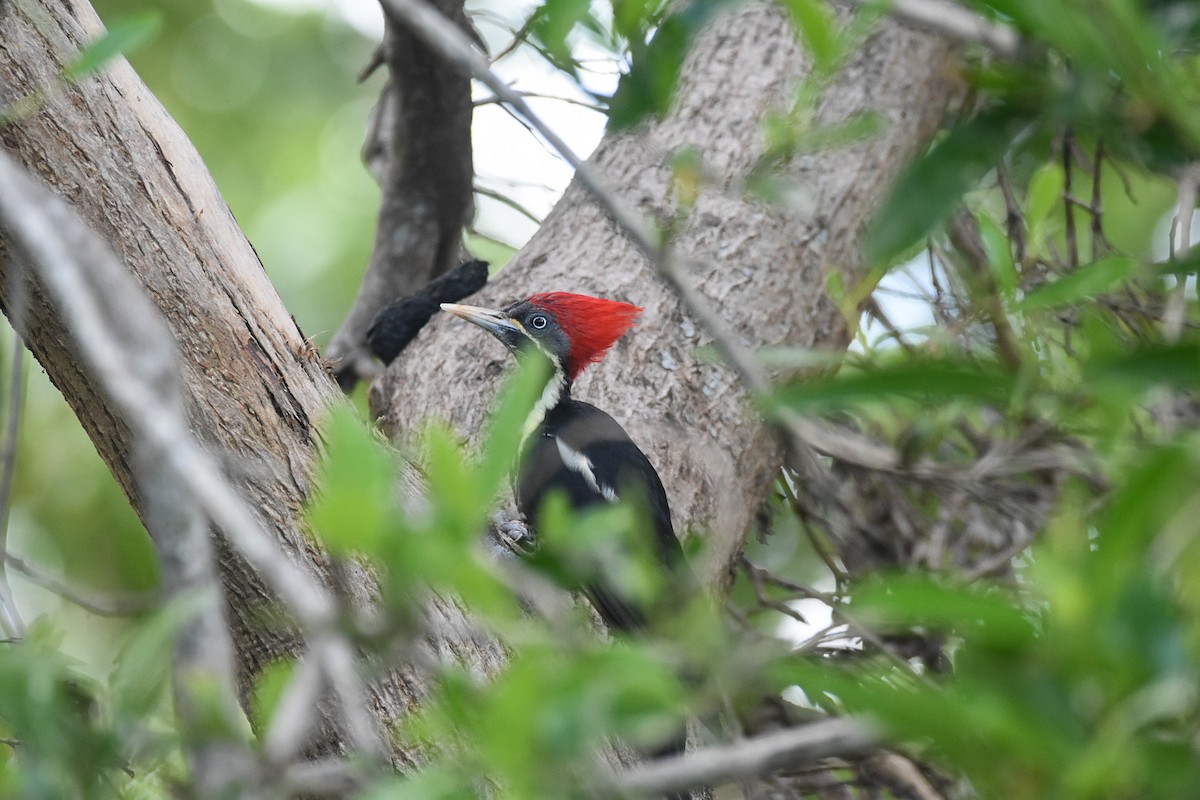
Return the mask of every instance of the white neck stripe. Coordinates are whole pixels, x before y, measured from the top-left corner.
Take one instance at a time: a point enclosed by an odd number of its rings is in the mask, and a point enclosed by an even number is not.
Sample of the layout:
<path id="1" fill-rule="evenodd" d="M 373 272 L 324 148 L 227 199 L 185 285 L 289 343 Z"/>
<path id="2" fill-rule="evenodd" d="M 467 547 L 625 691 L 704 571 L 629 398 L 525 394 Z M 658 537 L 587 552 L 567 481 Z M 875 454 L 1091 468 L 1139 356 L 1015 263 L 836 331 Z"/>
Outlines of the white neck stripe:
<path id="1" fill-rule="evenodd" d="M 547 383 L 541 395 L 533 406 L 523 426 L 519 452 L 523 452 L 528 439 L 541 425 L 550 409 L 556 406 L 565 392 L 567 384 L 565 373 L 555 364 L 554 372 Z"/>

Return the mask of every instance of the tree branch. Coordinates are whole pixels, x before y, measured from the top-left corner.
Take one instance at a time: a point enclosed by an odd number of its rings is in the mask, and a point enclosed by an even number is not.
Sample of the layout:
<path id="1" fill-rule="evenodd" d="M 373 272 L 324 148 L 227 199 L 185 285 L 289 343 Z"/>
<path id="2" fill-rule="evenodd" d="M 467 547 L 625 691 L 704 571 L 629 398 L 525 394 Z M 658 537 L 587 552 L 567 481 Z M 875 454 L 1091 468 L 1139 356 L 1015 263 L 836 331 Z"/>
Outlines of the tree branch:
<path id="1" fill-rule="evenodd" d="M 683 755 L 642 764 L 615 778 L 610 791 L 615 795 L 659 795 L 681 790 L 716 785 L 769 774 L 780 770 L 801 768 L 831 757 L 851 758 L 867 754 L 879 746 L 879 738 L 873 727 L 859 719 L 831 718 L 724 745 L 707 748 Z"/>
<path id="2" fill-rule="evenodd" d="M 364 155 L 383 192 L 373 250 L 365 274 L 351 309 L 329 345 L 328 354 L 342 388 L 348 390 L 360 379 L 372 379 L 380 367 L 368 348 L 366 336 L 371 322 L 383 306 L 414 293 L 460 262 L 462 230 L 474 215 L 471 131 L 473 108 L 469 78 L 455 70 L 447 70 L 421 39 L 388 18 L 381 51 L 390 75 L 373 112 Z M 436 0 L 440 15 L 456 31 L 466 38 L 470 27 L 461 0 Z"/>
<path id="3" fill-rule="evenodd" d="M 965 43 L 980 43 L 1002 58 L 1011 58 L 1017 55 L 1021 42 L 1018 32 L 1010 26 L 987 19 L 956 3 L 945 0 L 892 0 L 884 4 L 894 16 L 923 29 L 938 33 Z M 876 6 L 875 0 L 851 0 L 856 6 Z"/>

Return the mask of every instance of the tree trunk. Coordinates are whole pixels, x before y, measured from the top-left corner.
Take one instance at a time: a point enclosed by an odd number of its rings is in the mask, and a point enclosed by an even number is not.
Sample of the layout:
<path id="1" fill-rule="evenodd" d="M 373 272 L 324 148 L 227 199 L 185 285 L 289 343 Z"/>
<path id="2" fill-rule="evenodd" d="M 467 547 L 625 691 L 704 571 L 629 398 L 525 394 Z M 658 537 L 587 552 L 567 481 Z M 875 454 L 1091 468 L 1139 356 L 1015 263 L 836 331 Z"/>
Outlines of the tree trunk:
<path id="1" fill-rule="evenodd" d="M 289 315 L 190 142 L 123 59 L 115 59 L 102 73 L 69 85 L 60 77 L 63 69 L 103 28 L 87 2 L 58 3 L 47 0 L 15 0 L 0 5 L 0 106 L 46 91 L 37 110 L 0 129 L 0 144 L 75 207 L 91 227 L 110 242 L 168 321 L 182 355 L 181 368 L 189 420 L 196 435 L 226 459 L 229 477 L 259 514 L 263 526 L 316 577 L 324 572 L 297 515 L 306 494 L 314 449 L 313 424 L 338 393 L 316 354 Z M 30 282 L 27 304 L 12 307 L 13 281 L 24 280 L 0 240 L 0 296 L 35 356 L 65 397 L 140 516 L 147 513 L 133 467 L 127 426 L 83 365 L 66 325 L 39 285 Z M 263 666 L 292 653 L 295 644 L 290 630 L 266 627 L 274 602 L 268 590 L 242 560 L 222 546 L 220 557 L 244 689 Z"/>
<path id="2" fill-rule="evenodd" d="M 880 132 L 854 145 L 797 155 L 783 169 L 792 186 L 786 203 L 769 203 L 749 197 L 745 182 L 765 154 L 763 120 L 769 112 L 788 112 L 797 86 L 811 67 L 784 12 L 776 5 L 751 5 L 719 20 L 699 37 L 683 69 L 676 107 L 666 118 L 605 140 L 590 161 L 618 195 L 657 223 L 674 225 L 673 248 L 692 265 L 688 279 L 709 299 L 734 335 L 751 347 L 787 345 L 837 351 L 849 344 L 848 327 L 827 289 L 834 276 L 848 289 L 868 279 L 858 248 L 864 224 L 900 171 L 934 133 L 956 85 L 949 74 L 949 44 L 885 19 L 823 93 L 814 126 L 838 125 L 868 112 L 880 119 Z M 677 530 L 707 536 L 708 558 L 700 568 L 706 579 L 725 587 L 733 560 L 773 484 L 784 454 L 731 370 L 703 355 L 711 342 L 665 285 L 653 279 L 653 266 L 575 182 L 532 239 L 488 288 L 471 302 L 499 306 L 541 290 L 571 290 L 629 301 L 645 307 L 641 325 L 577 383 L 574 394 L 610 411 L 649 455 L 666 484 Z M 478 431 L 508 356 L 496 342 L 465 326 L 439 319 L 372 387 L 372 408 L 392 437 L 403 436 L 429 416 L 447 416 L 461 431 Z M 693 207 L 682 211 L 672 182 L 671 158 L 687 148 L 700 156 L 705 183 Z"/>

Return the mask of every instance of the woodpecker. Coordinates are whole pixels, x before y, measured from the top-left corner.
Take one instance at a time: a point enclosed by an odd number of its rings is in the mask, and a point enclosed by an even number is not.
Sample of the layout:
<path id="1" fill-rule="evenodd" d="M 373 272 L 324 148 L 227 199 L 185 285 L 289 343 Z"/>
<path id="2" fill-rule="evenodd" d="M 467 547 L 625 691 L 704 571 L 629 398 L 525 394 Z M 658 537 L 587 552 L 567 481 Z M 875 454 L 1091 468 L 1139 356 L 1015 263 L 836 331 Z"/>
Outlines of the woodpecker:
<path id="1" fill-rule="evenodd" d="M 518 510 L 535 527 L 542 500 L 553 491 L 561 492 L 576 512 L 628 498 L 645 509 L 653 536 L 653 550 L 668 580 L 685 577 L 683 552 L 672 526 L 668 499 L 660 478 L 649 460 L 617 422 L 600 408 L 570 396 L 573 383 L 588 365 L 600 361 L 611 346 L 632 327 L 642 309 L 631 304 L 565 292 L 538 293 L 499 310 L 444 302 L 441 308 L 487 330 L 515 354 L 541 353 L 551 364 L 551 375 L 525 426 L 520 468 L 514 487 Z M 647 627 L 647 612 L 621 593 L 595 580 L 582 588 L 610 630 L 630 634 Z M 686 729 L 644 754 L 653 759 L 686 751 Z M 664 800 L 692 800 L 692 794 L 686 790 L 665 795 Z"/>
<path id="2" fill-rule="evenodd" d="M 440 308 L 484 328 L 514 353 L 541 353 L 550 363 L 553 372 L 525 427 L 521 464 L 514 488 L 518 509 L 535 526 L 542 501 L 553 491 L 563 493 L 572 509 L 578 511 L 630 497 L 645 509 L 654 539 L 652 550 L 670 578 L 683 561 L 682 550 L 673 529 L 668 501 L 662 482 L 648 458 L 610 415 L 593 405 L 571 397 L 572 384 L 588 365 L 600 361 L 609 348 L 631 327 L 643 309 L 627 303 L 564 292 L 536 293 L 501 310 L 445 303 Z M 646 627 L 647 612 L 621 594 L 597 581 L 582 588 L 611 631 L 631 632 Z"/>

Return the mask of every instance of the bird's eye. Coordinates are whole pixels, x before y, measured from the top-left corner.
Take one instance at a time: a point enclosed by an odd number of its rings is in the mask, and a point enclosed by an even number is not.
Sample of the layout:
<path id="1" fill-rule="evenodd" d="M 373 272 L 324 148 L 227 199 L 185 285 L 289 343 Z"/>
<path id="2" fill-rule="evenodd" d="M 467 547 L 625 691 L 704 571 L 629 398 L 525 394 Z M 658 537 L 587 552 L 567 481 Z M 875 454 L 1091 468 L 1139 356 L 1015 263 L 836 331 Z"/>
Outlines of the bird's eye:
<path id="1" fill-rule="evenodd" d="M 545 329 L 548 323 L 547 318 L 542 315 L 535 315 L 530 320 L 531 327 L 537 330 Z"/>

